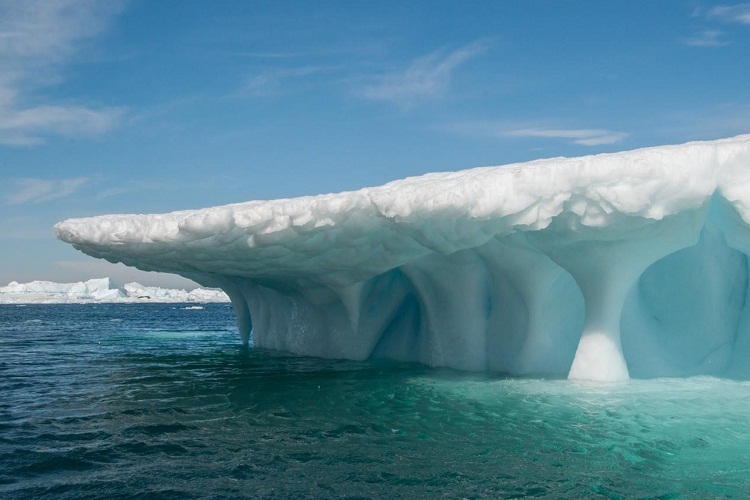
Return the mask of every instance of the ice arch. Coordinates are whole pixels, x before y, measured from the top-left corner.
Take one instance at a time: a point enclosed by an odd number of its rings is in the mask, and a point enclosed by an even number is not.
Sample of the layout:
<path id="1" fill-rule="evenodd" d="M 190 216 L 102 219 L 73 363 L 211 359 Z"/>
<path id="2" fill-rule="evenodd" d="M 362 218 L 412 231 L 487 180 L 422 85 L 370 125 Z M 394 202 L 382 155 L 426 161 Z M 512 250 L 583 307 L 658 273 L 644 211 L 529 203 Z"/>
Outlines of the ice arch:
<path id="1" fill-rule="evenodd" d="M 87 254 L 145 269 L 179 273 L 207 286 L 221 286 L 231 297 L 245 342 L 252 334 L 254 345 L 314 356 L 356 359 L 384 357 L 471 370 L 494 370 L 520 374 L 567 374 L 572 379 L 623 380 L 629 377 L 678 376 L 708 373 L 747 377 L 750 371 L 750 317 L 747 306 L 750 205 L 750 135 L 728 139 L 570 159 L 563 158 L 421 176 L 358 191 L 285 200 L 263 201 L 157 215 L 116 215 L 63 221 L 55 227 L 58 236 Z"/>

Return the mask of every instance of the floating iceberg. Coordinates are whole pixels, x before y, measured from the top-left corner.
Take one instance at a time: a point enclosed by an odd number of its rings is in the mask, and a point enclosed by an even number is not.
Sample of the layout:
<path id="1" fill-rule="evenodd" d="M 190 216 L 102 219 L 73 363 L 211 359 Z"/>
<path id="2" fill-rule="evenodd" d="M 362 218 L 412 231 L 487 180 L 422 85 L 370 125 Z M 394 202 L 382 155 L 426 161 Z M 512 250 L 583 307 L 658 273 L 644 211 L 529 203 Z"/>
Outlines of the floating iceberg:
<path id="1" fill-rule="evenodd" d="M 19 283 L 14 281 L 5 286 L 0 288 L 0 302 L 17 302 L 25 300 L 29 302 L 66 302 L 86 300 L 91 301 L 112 301 L 126 297 L 125 292 L 121 289 L 109 278 L 100 279 L 92 279 L 85 282 L 67 283 L 58 283 L 46 281 L 34 281 L 27 283 Z"/>
<path id="2" fill-rule="evenodd" d="M 172 303 L 191 302 L 225 302 L 229 300 L 225 293 L 219 290 L 210 290 L 198 288 L 188 292 L 182 289 L 167 289 L 155 287 L 146 287 L 136 283 L 130 283 L 120 287 L 109 278 L 90 279 L 86 282 L 66 283 L 58 283 L 46 281 L 33 281 L 29 283 L 19 283 L 14 281 L 5 286 L 0 288 L 0 303 L 63 303 L 86 302 L 168 302 Z"/>
<path id="3" fill-rule="evenodd" d="M 750 377 L 750 308 L 747 303 L 750 244 L 750 135 L 727 139 L 576 158 L 559 158 L 414 177 L 359 191 L 272 201 L 259 201 L 158 215 L 116 215 L 67 220 L 54 226 L 58 236 L 86 254 L 150 271 L 172 272 L 228 292 L 245 342 L 251 334 L 255 345 L 313 356 L 356 359 L 382 357 L 461 369 L 502 371 L 517 374 L 568 374 L 569 378 L 608 381 L 645 377 L 717 374 Z"/>

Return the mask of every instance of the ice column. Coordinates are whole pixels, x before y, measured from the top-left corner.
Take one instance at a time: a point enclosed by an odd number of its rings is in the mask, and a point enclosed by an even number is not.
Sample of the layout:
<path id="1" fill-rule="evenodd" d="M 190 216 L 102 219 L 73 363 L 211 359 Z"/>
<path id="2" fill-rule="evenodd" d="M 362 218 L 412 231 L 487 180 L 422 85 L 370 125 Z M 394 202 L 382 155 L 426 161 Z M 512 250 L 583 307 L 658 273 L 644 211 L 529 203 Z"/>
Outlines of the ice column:
<path id="1" fill-rule="evenodd" d="M 628 380 L 629 374 L 620 341 L 620 319 L 627 294 L 643 272 L 658 259 L 697 243 L 706 213 L 705 208 L 696 211 L 686 212 L 657 221 L 646 221 L 641 225 L 605 235 L 594 229 L 572 231 L 568 228 L 563 234 L 554 230 L 530 235 L 530 239 L 555 262 L 568 271 L 581 289 L 585 305 L 585 323 L 568 378 L 574 380 L 613 381 Z"/>

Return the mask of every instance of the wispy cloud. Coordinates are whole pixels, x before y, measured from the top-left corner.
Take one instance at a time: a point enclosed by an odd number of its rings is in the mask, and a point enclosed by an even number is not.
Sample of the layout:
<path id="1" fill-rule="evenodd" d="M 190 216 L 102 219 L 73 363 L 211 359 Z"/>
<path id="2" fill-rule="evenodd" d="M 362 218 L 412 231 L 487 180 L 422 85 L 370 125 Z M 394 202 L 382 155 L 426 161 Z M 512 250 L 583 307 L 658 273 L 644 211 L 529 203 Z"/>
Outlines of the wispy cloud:
<path id="1" fill-rule="evenodd" d="M 58 68 L 69 60 L 83 40 L 99 35 L 106 27 L 110 18 L 121 10 L 121 1 L 100 2 L 93 0 L 0 0 L 0 102 L 0 144 L 15 146 L 28 146 L 41 143 L 49 135 L 76 137 L 100 134 L 116 126 L 124 110 L 111 107 L 94 108 L 79 104 L 59 103 L 38 104 L 41 98 L 35 94 L 34 105 L 28 104 L 29 93 L 55 81 Z"/>
<path id="2" fill-rule="evenodd" d="M 379 39 L 365 42 L 331 46 L 311 46 L 303 48 L 298 47 L 294 50 L 254 51 L 234 51 L 229 54 L 246 58 L 272 60 L 279 60 L 302 59 L 308 61 L 331 56 L 347 56 L 360 58 L 377 54 L 381 56 L 385 48 L 384 40 Z"/>
<path id="3" fill-rule="evenodd" d="M 468 136 L 499 139 L 508 138 L 525 138 L 564 139 L 571 143 L 583 146 L 594 146 L 618 143 L 627 138 L 629 134 L 622 132 L 605 129 L 581 129 L 535 126 L 520 124 L 486 121 L 466 122 L 453 125 L 448 129 L 452 132 Z"/>
<path id="4" fill-rule="evenodd" d="M 693 16 L 696 17 L 704 17 L 704 21 L 711 24 L 718 22 L 750 25 L 750 3 L 740 3 L 742 4 L 726 5 L 713 7 L 705 11 L 702 9 L 697 9 Z M 683 44 L 694 47 L 713 48 L 729 45 L 730 42 L 725 40 L 726 32 L 716 29 L 703 29 L 695 32 L 693 36 L 680 39 Z"/>
<path id="5" fill-rule="evenodd" d="M 715 30 L 705 30 L 696 32 L 692 37 L 680 39 L 685 45 L 697 47 L 705 47 L 709 48 L 725 46 L 729 43 L 723 40 L 723 38 L 725 33 L 723 31 Z"/>
<path id="6" fill-rule="evenodd" d="M 115 188 L 111 188 L 105 189 L 99 192 L 94 198 L 99 201 L 116 196 L 120 196 L 126 194 L 136 191 L 136 188 L 132 187 L 119 187 Z"/>
<path id="7" fill-rule="evenodd" d="M 374 83 L 365 86 L 355 93 L 369 100 L 390 101 L 401 105 L 408 106 L 419 100 L 438 98 L 444 96 L 450 86 L 453 73 L 459 66 L 476 57 L 486 50 L 488 44 L 484 41 L 478 41 L 451 52 L 440 50 L 415 60 L 406 69 L 385 74 L 379 76 Z"/>
<path id="8" fill-rule="evenodd" d="M 712 7 L 708 12 L 708 17 L 715 18 L 722 21 L 727 22 L 746 24 L 750 24 L 750 3 L 742 3 L 740 4 Z"/>
<path id="9" fill-rule="evenodd" d="M 628 135 L 627 133 L 614 131 L 603 129 L 555 129 L 530 128 L 526 129 L 509 130 L 503 133 L 504 136 L 511 137 L 530 137 L 560 139 L 566 139 L 575 144 L 586 146 L 593 146 L 618 143 L 624 140 Z"/>
<path id="10" fill-rule="evenodd" d="M 41 106 L 18 110 L 0 110 L 0 142 L 9 145 L 24 146 L 35 145 L 43 142 L 42 136 L 49 133 L 66 137 L 77 137 L 95 135 L 105 132 L 113 128 L 118 122 L 124 110 L 118 108 L 103 108 L 95 110 L 80 106 Z"/>
<path id="11" fill-rule="evenodd" d="M 729 137 L 750 132 L 750 104 L 739 102 L 712 103 L 675 110 L 652 117 L 651 124 L 654 131 L 672 141 L 702 140 L 716 138 Z"/>
<path id="12" fill-rule="evenodd" d="M 295 68 L 269 68 L 249 76 L 246 80 L 244 85 L 235 93 L 235 97 L 271 97 L 283 94 L 288 81 L 323 73 L 328 73 L 336 70 L 338 68 L 327 66 L 304 66 Z"/>
<path id="13" fill-rule="evenodd" d="M 120 180 L 117 182 L 116 186 L 103 189 L 93 196 L 93 200 L 100 201 L 115 197 L 136 193 L 152 192 L 162 194 L 172 191 L 177 191 L 202 187 L 206 187 L 207 181 L 204 180 L 200 181 L 200 187 L 197 183 L 193 185 L 189 183 L 177 182 L 173 180 L 165 181 L 159 181 L 138 179 L 124 182 Z M 92 182 L 96 184 L 103 184 L 109 182 L 105 179 L 94 179 Z"/>
<path id="14" fill-rule="evenodd" d="M 83 177 L 78 178 L 64 179 L 55 179 L 23 178 L 14 180 L 16 191 L 6 197 L 6 203 L 12 205 L 27 203 L 39 203 L 61 198 L 71 195 L 87 183 L 90 179 Z"/>

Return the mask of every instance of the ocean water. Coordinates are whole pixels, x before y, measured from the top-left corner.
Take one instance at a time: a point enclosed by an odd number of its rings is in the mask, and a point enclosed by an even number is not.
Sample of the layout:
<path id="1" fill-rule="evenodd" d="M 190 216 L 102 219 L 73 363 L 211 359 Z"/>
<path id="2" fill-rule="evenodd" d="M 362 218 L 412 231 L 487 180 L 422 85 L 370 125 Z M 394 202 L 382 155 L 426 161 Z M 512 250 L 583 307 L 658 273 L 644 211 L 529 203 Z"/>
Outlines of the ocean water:
<path id="1" fill-rule="evenodd" d="M 170 304 L 0 306 L 0 497 L 5 498 L 448 498 L 750 498 L 750 383 L 708 378 L 636 381 L 620 384 L 586 384 L 430 369 L 412 364 L 319 360 L 242 347 L 229 305 L 215 304 L 196 309 Z"/>

